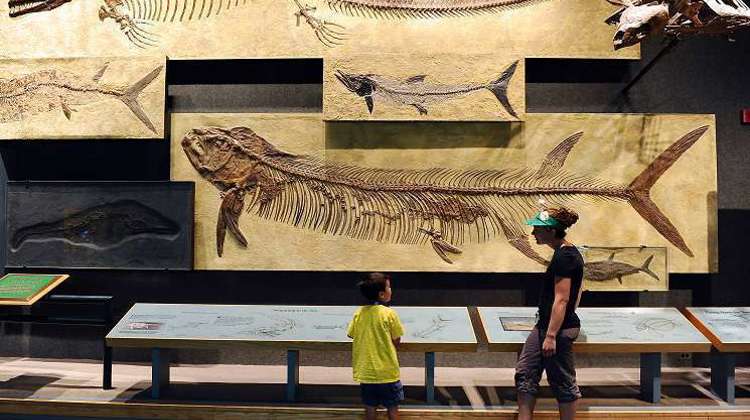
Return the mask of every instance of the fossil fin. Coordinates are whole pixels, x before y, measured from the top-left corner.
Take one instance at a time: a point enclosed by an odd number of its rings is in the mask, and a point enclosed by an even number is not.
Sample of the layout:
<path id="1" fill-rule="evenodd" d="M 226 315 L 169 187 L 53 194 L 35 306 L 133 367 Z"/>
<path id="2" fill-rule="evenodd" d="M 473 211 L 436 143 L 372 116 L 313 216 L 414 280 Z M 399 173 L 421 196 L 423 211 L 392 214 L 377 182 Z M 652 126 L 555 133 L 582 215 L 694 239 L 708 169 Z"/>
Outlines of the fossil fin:
<path id="1" fill-rule="evenodd" d="M 374 101 L 372 97 L 373 96 L 366 96 L 364 97 L 369 113 L 372 114 L 374 107 Z"/>
<path id="2" fill-rule="evenodd" d="M 64 102 L 62 102 L 61 105 L 62 110 L 65 116 L 68 120 L 70 120 L 72 116 L 72 112 L 73 110 Z"/>
<path id="3" fill-rule="evenodd" d="M 708 130 L 708 126 L 703 126 L 686 134 L 661 153 L 653 162 L 634 179 L 628 187 L 631 194 L 629 201 L 632 207 L 666 239 L 688 256 L 692 257 L 693 253 L 684 241 L 679 232 L 671 222 L 650 198 L 650 190 L 659 178 Z"/>
<path id="4" fill-rule="evenodd" d="M 92 80 L 96 82 L 99 82 L 105 73 L 109 65 L 109 61 L 103 65 L 93 77 Z"/>
<path id="5" fill-rule="evenodd" d="M 227 229 L 231 232 L 243 247 L 247 247 L 247 241 L 239 228 L 238 222 L 244 206 L 245 193 L 243 189 L 233 188 L 225 194 L 220 207 L 217 223 L 217 253 L 220 258 L 223 254 L 223 247 Z"/>
<path id="6" fill-rule="evenodd" d="M 655 256 L 651 255 L 645 261 L 640 268 L 640 270 L 658 281 L 660 280 L 658 276 L 651 270 L 650 270 L 649 266 Z"/>
<path id="7" fill-rule="evenodd" d="M 118 98 L 133 112 L 133 113 L 143 124 L 153 132 L 157 133 L 156 129 L 138 101 L 138 97 L 147 86 L 159 75 L 164 66 L 160 66 L 153 70 L 132 86 L 127 89 L 123 95 Z"/>
<path id="8" fill-rule="evenodd" d="M 416 75 L 414 76 L 410 77 L 404 81 L 406 82 L 404 83 L 419 83 L 424 82 L 424 81 L 427 76 L 425 75 Z"/>
<path id="9" fill-rule="evenodd" d="M 528 239 L 528 236 L 516 228 L 515 230 L 506 220 L 501 218 L 499 221 L 501 225 L 504 234 L 511 245 L 529 258 L 545 266 L 549 264 L 549 262 L 537 253 L 531 246 Z"/>
<path id="10" fill-rule="evenodd" d="M 565 139 L 560 143 L 551 151 L 548 154 L 535 175 L 538 178 L 550 177 L 555 175 L 559 172 L 572 149 L 582 136 L 584 132 L 578 132 Z"/>
<path id="11" fill-rule="evenodd" d="M 515 73 L 518 65 L 518 61 L 516 61 L 507 68 L 498 78 L 487 85 L 487 89 L 490 90 L 497 99 L 509 114 L 515 118 L 519 117 L 513 108 L 507 96 L 507 91 L 509 83 Z"/>
<path id="12" fill-rule="evenodd" d="M 428 110 L 423 106 L 419 104 L 410 104 L 413 106 L 419 111 L 420 115 L 426 115 L 428 114 Z"/>

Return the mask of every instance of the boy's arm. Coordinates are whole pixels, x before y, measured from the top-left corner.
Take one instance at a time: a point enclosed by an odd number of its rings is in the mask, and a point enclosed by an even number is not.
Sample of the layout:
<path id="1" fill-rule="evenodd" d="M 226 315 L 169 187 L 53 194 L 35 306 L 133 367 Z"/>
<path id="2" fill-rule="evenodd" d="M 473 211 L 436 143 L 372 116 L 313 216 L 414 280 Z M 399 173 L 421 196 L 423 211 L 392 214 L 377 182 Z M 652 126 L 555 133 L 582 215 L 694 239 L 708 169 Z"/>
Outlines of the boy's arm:
<path id="1" fill-rule="evenodd" d="M 390 332 L 392 341 L 395 347 L 399 346 L 401 342 L 401 338 L 404 333 L 404 329 L 402 324 L 398 315 L 395 311 L 392 311 L 391 326 L 391 330 Z"/>
<path id="2" fill-rule="evenodd" d="M 349 322 L 347 330 L 347 337 L 354 339 L 355 329 L 355 322 L 357 318 L 357 314 L 355 313 L 352 320 Z"/>

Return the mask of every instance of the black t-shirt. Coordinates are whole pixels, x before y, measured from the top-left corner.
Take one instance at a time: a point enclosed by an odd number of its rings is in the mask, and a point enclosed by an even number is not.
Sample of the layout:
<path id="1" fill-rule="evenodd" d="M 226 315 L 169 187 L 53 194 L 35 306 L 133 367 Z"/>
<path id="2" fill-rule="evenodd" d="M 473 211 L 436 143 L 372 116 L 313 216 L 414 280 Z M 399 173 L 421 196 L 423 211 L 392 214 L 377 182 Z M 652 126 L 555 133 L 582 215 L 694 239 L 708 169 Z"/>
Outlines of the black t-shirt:
<path id="1" fill-rule="evenodd" d="M 552 307 L 554 303 L 555 293 L 555 277 L 566 277 L 571 279 L 570 295 L 567 305 L 564 319 L 560 329 L 573 328 L 580 328 L 580 321 L 578 317 L 575 313 L 575 307 L 580 289 L 582 284 L 583 272 L 583 259 L 578 249 L 574 246 L 561 246 L 555 250 L 553 257 L 544 275 L 543 283 L 540 295 L 539 308 L 539 319 L 536 326 L 540 330 L 546 330 L 549 325 Z"/>

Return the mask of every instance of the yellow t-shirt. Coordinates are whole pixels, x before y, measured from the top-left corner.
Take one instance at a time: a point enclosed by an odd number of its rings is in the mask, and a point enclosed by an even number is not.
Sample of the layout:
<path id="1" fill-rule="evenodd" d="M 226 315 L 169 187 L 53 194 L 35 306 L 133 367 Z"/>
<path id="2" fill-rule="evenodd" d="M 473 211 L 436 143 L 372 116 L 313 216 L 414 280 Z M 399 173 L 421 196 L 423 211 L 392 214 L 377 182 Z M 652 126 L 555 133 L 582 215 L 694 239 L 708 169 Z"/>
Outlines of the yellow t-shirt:
<path id="1" fill-rule="evenodd" d="M 403 327 L 397 313 L 392 309 L 382 305 L 367 305 L 359 308 L 355 313 L 349 325 L 347 335 L 353 339 L 353 346 L 352 363 L 354 380 L 360 383 L 388 383 L 400 380 L 400 372 L 396 349 L 391 340 L 401 337 L 404 333 Z"/>

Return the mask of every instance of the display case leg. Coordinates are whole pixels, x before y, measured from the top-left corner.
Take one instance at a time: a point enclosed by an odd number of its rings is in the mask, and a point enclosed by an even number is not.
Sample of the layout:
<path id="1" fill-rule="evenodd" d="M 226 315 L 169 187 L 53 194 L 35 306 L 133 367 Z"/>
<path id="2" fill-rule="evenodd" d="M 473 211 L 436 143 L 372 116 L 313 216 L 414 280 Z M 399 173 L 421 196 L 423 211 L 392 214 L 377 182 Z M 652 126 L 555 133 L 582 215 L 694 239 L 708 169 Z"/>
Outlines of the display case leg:
<path id="1" fill-rule="evenodd" d="M 645 402 L 656 403 L 660 401 L 661 391 L 661 353 L 640 353 L 640 377 L 641 397 Z"/>
<path id="2" fill-rule="evenodd" d="M 291 402 L 296 401 L 299 382 L 299 350 L 287 350 L 287 372 L 286 395 L 286 401 Z"/>
<path id="3" fill-rule="evenodd" d="M 711 388 L 714 393 L 723 400 L 730 404 L 735 404 L 735 354 L 731 353 L 723 353 L 712 347 L 711 354 Z"/>
<path id="4" fill-rule="evenodd" d="M 113 357 L 112 353 L 113 351 L 112 347 L 107 346 L 105 342 L 103 349 L 103 368 L 102 389 L 107 390 L 112 389 L 112 371 Z"/>
<path id="5" fill-rule="evenodd" d="M 425 355 L 425 380 L 426 402 L 428 404 L 432 404 L 436 403 L 435 396 L 435 352 L 426 352 Z"/>
<path id="6" fill-rule="evenodd" d="M 151 396 L 155 399 L 159 399 L 163 390 L 169 387 L 170 379 L 170 355 L 168 349 L 153 348 L 152 351 L 152 381 Z"/>

